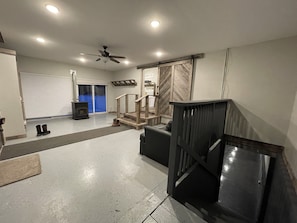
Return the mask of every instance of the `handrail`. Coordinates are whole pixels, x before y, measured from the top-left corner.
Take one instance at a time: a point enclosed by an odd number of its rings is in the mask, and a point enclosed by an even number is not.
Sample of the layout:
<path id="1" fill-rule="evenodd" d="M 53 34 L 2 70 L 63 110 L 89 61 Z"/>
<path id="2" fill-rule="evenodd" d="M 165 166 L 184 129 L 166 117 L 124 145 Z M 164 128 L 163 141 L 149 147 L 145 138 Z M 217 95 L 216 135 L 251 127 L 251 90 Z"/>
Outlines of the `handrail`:
<path id="1" fill-rule="evenodd" d="M 151 95 L 145 95 L 141 97 L 134 101 L 137 103 L 143 99 L 150 96 Z"/>
<path id="2" fill-rule="evenodd" d="M 127 94 L 123 94 L 119 96 L 116 98 L 115 99 L 117 100 L 125 96 L 130 95 L 138 95 L 136 94 L 129 94 L 125 93 Z"/>
<path id="3" fill-rule="evenodd" d="M 139 98 L 140 99 L 135 100 L 136 112 L 136 116 L 137 114 L 136 119 L 136 120 L 139 125 L 140 119 L 141 102 L 144 98 L 145 100 L 145 118 L 148 118 L 149 114 L 149 97 L 151 96 L 156 98 L 157 100 L 158 96 L 156 95 L 145 95 Z M 158 100 L 156 104 L 157 105 L 155 109 L 155 114 L 158 116 L 159 115 Z"/>
<path id="4" fill-rule="evenodd" d="M 116 99 L 117 100 L 127 95 L 128 94 L 124 94 L 122 95 L 121 95 L 114 99 Z"/>

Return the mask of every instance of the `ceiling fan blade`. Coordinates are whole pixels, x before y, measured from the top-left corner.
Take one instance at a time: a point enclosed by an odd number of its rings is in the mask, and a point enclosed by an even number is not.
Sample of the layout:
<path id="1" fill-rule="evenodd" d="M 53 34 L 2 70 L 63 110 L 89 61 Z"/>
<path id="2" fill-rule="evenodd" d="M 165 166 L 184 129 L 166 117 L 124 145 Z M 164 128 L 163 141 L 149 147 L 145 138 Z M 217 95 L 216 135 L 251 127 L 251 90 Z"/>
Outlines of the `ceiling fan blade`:
<path id="1" fill-rule="evenodd" d="M 98 58 L 97 60 L 96 58 L 96 61 L 100 61 L 101 59 L 102 58 Z"/>
<path id="2" fill-rule="evenodd" d="M 84 53 L 83 55 L 95 56 L 99 57 L 97 56 L 101 56 L 97 54 L 92 54 Z"/>
<path id="3" fill-rule="evenodd" d="M 110 57 L 114 58 L 125 59 L 127 57 L 121 56 L 110 55 Z"/>
<path id="4" fill-rule="evenodd" d="M 117 63 L 121 63 L 119 61 L 111 57 L 110 56 L 110 60 Z"/>

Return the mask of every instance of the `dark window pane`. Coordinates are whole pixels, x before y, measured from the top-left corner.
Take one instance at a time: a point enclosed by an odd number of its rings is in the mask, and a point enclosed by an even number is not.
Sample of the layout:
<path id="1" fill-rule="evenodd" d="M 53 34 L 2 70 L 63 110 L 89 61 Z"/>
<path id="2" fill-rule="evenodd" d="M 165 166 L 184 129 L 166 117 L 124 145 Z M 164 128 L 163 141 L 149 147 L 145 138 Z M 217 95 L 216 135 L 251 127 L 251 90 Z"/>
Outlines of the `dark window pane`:
<path id="1" fill-rule="evenodd" d="M 105 86 L 103 85 L 96 85 L 94 86 L 95 90 L 95 112 L 106 112 L 106 101 L 105 90 Z"/>
<path id="2" fill-rule="evenodd" d="M 90 85 L 78 85 L 79 91 L 79 101 L 82 102 L 88 102 L 88 109 L 89 113 L 92 113 L 93 111 L 92 93 L 92 86 Z"/>

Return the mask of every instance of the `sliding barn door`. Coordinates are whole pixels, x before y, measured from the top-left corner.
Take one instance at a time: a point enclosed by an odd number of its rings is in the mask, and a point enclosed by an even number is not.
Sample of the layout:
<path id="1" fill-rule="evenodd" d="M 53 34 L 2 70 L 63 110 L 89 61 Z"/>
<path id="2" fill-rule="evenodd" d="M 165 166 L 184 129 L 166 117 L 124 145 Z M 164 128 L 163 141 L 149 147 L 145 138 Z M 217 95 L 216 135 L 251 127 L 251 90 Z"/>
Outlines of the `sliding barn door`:
<path id="1" fill-rule="evenodd" d="M 160 115 L 171 116 L 171 110 L 169 106 L 169 102 L 171 98 L 172 74 L 172 66 L 162 66 L 161 68 L 160 66 L 160 70 L 159 89 L 159 111 Z"/>
<path id="2" fill-rule="evenodd" d="M 161 115 L 168 118 L 172 117 L 173 107 L 168 103 L 171 101 L 189 101 L 191 96 L 192 71 L 192 61 L 187 61 L 178 62 L 168 65 L 164 65 L 160 66 L 159 73 L 160 74 L 159 79 L 159 110 Z"/>

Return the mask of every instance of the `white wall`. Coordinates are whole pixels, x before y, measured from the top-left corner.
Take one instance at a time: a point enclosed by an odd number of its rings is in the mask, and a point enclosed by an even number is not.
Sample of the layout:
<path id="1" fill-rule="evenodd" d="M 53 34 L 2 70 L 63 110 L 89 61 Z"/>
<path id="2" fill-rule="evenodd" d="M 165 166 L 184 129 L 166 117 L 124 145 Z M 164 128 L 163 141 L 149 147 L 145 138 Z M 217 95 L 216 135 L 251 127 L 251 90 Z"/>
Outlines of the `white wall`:
<path id="1" fill-rule="evenodd" d="M 232 99 L 240 111 L 260 137 L 261 141 L 279 145 L 284 145 L 289 125 L 297 87 L 297 37 L 272 41 L 264 43 L 230 49 L 228 65 L 228 71 L 225 80 L 225 88 L 224 97 Z"/>
<path id="2" fill-rule="evenodd" d="M 15 56 L 0 53 L 0 110 L 2 117 L 6 117 L 6 121 L 3 126 L 4 132 L 4 137 L 11 137 L 22 136 L 26 134 L 25 131 L 21 101 L 18 76 L 17 71 L 16 60 Z"/>
<path id="3" fill-rule="evenodd" d="M 114 96 L 113 92 L 111 88 L 112 72 L 80 66 L 61 63 L 53 61 L 46 60 L 28 57 L 22 56 L 18 56 L 17 59 L 18 71 L 20 72 L 37 74 L 44 75 L 51 75 L 67 77 L 71 77 L 70 73 L 70 69 L 77 71 L 77 77 L 78 83 L 94 83 L 98 84 L 107 85 L 107 112 L 109 109 L 114 110 L 113 105 L 114 107 Z M 69 100 L 69 105 L 71 102 Z"/>
<path id="4" fill-rule="evenodd" d="M 205 57 L 200 59 L 196 59 L 194 63 L 194 67 L 195 71 L 193 76 L 192 93 L 192 99 L 195 100 L 221 99 L 221 92 L 223 76 L 225 58 L 226 50 L 221 51 L 210 53 L 205 54 Z"/>
<path id="5" fill-rule="evenodd" d="M 119 71 L 113 73 L 113 81 L 124 80 L 133 79 L 137 82 L 137 86 L 112 86 L 111 89 L 113 91 L 114 97 L 113 106 L 114 104 L 114 111 L 116 111 L 116 102 L 115 98 L 119 96 L 127 93 L 128 94 L 138 94 L 140 97 L 141 91 L 141 76 L 142 74 L 141 69 L 131 68 L 125 70 Z M 134 99 L 132 95 L 130 98 L 129 96 L 129 111 L 135 108 L 135 97 Z M 124 112 L 124 100 L 121 100 L 121 112 Z"/>

